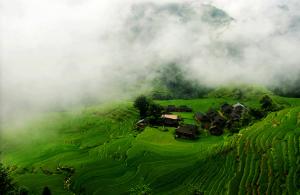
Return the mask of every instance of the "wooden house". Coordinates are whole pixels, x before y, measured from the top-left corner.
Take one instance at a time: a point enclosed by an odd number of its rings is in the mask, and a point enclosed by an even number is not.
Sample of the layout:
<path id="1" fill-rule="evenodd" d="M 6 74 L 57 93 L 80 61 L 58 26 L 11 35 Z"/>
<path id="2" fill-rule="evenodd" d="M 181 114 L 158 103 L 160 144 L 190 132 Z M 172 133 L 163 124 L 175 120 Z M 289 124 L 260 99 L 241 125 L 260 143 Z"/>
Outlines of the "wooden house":
<path id="1" fill-rule="evenodd" d="M 175 137 L 178 138 L 192 139 L 196 139 L 197 138 L 198 128 L 196 125 L 192 125 L 189 124 L 185 125 L 184 125 L 177 128 L 175 132 Z"/>

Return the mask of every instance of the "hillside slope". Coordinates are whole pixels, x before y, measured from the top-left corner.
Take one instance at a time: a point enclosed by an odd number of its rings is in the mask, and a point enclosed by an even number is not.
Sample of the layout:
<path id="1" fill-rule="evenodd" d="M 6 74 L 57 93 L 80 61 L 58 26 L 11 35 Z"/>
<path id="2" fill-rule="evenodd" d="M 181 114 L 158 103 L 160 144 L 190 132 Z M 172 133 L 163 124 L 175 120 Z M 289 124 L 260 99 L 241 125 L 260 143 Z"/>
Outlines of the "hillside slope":
<path id="1" fill-rule="evenodd" d="M 196 191 L 208 194 L 263 194 L 272 192 L 272 194 L 296 194 L 300 192 L 300 106 L 300 100 L 276 97 L 276 100 L 290 107 L 283 110 L 269 115 L 264 119 L 232 136 L 227 134 L 217 137 L 203 134 L 197 141 L 179 140 L 174 139 L 174 129 L 169 127 L 167 131 L 148 127 L 141 133 L 133 132 L 133 126 L 137 118 L 137 113 L 129 103 L 88 108 L 74 113 L 56 113 L 31 125 L 24 129 L 4 132 L 1 138 L 2 148 L 2 160 L 6 165 L 10 165 L 13 177 L 21 185 L 27 187 L 32 194 L 40 194 L 44 186 L 49 186 L 53 194 L 70 194 L 74 192 L 78 194 L 127 194 L 136 187 L 146 185 L 151 188 L 153 194 L 192 194 Z M 225 101 L 236 102 L 231 99 L 212 98 L 208 99 L 158 101 L 163 105 L 172 104 L 179 105 L 183 104 L 190 105 L 196 111 L 205 111 L 210 107 L 216 107 Z M 75 168 L 75 173 L 70 173 L 56 170 L 60 167 Z M 258 102 L 254 100 L 247 100 L 246 105 L 257 106 Z"/>

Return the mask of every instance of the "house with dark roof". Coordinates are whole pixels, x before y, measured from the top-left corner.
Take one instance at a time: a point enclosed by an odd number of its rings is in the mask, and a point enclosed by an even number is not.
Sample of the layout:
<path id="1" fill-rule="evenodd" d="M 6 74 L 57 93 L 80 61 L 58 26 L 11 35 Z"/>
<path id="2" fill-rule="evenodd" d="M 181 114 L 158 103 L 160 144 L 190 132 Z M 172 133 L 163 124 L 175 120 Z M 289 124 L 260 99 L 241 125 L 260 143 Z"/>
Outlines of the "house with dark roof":
<path id="1" fill-rule="evenodd" d="M 222 128 L 224 128 L 226 123 L 226 119 L 223 117 L 219 115 L 218 115 L 216 116 L 215 116 L 212 122 L 212 125 L 218 126 Z"/>
<path id="2" fill-rule="evenodd" d="M 226 123 L 226 119 L 223 117 L 219 115 L 218 115 L 214 117 L 210 127 L 209 130 L 209 132 L 213 135 L 219 135 L 223 134 L 223 131 L 225 127 Z"/>
<path id="3" fill-rule="evenodd" d="M 209 129 L 211 121 L 210 123 L 210 121 L 206 114 L 200 112 L 196 112 L 198 113 L 195 113 L 194 117 L 197 122 L 201 124 L 201 127 L 205 129 Z"/>
<path id="4" fill-rule="evenodd" d="M 217 115 L 218 117 L 219 113 L 215 110 L 211 109 L 207 111 L 206 115 L 208 119 L 212 122 Z"/>
<path id="5" fill-rule="evenodd" d="M 175 133 L 175 137 L 178 138 L 192 139 L 196 139 L 197 138 L 198 128 L 196 125 L 187 124 L 182 126 L 181 126 L 176 129 Z"/>
<path id="6" fill-rule="evenodd" d="M 221 107 L 221 111 L 225 116 L 229 116 L 233 110 L 233 106 L 232 106 L 229 104 L 228 103 L 224 103 Z"/>

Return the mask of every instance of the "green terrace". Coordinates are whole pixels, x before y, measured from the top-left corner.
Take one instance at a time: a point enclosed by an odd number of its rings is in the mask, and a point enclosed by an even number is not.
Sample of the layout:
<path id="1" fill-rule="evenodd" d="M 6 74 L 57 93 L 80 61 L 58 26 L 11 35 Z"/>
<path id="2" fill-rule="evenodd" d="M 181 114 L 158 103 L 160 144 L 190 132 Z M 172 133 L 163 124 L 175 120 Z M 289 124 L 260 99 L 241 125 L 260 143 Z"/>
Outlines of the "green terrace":
<path id="1" fill-rule="evenodd" d="M 135 126 L 140 117 L 138 111 L 132 106 L 132 102 L 124 103 L 114 103 L 103 106 L 96 106 L 70 112 L 54 113 L 35 121 L 23 128 L 15 129 L 13 134 L 9 127 L 3 131 L 1 138 L 2 148 L 1 161 L 7 165 L 14 180 L 20 186 L 27 189 L 30 194 L 41 194 L 46 185 L 53 194 L 140 194 L 145 191 L 149 194 L 272 194 L 297 194 L 300 190 L 299 182 L 300 178 L 299 164 L 300 160 L 300 101 L 296 99 L 272 97 L 275 101 L 286 106 L 281 110 L 269 113 L 267 116 L 242 128 L 236 133 L 225 132 L 219 136 L 214 136 L 207 132 L 200 132 L 198 140 L 175 139 L 176 127 L 147 126 L 141 131 L 136 131 Z M 173 112 L 184 119 L 184 123 L 191 124 L 197 124 L 194 119 L 194 112 L 206 112 L 211 108 L 218 108 L 225 102 L 232 104 L 236 103 L 236 99 L 222 98 L 206 98 L 202 99 L 154 101 L 162 106 L 173 105 L 186 105 L 192 108 L 193 112 Z M 259 107 L 259 101 L 250 100 L 241 102 L 248 107 Z"/>

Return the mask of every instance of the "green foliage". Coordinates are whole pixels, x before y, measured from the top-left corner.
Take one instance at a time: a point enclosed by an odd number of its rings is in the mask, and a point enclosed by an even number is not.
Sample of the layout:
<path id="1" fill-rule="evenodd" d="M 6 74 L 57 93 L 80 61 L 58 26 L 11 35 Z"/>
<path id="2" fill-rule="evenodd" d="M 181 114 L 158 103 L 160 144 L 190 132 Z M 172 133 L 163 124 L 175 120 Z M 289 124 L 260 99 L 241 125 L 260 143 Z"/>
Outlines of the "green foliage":
<path id="1" fill-rule="evenodd" d="M 12 180 L 12 179 L 9 175 L 9 173 L 8 169 L 3 166 L 4 165 L 0 163 L 0 194 L 1 194 L 5 195 L 3 194 L 13 193 L 15 190 L 15 185 Z"/>
<path id="2" fill-rule="evenodd" d="M 268 112 L 277 111 L 280 109 L 279 105 L 278 105 L 274 102 L 270 96 L 266 95 L 262 97 L 260 101 L 261 107 L 261 108 L 264 112 Z"/>
<path id="3" fill-rule="evenodd" d="M 258 108 L 251 108 L 249 109 L 249 113 L 253 118 L 254 116 L 254 119 L 258 120 L 263 118 L 264 116 L 265 118 L 266 113 L 260 109 Z"/>
<path id="4" fill-rule="evenodd" d="M 21 186 L 20 188 L 19 186 L 18 193 L 20 195 L 28 195 L 29 193 L 29 189 L 27 187 L 23 186 Z"/>
<path id="5" fill-rule="evenodd" d="M 3 152 L 3 162 L 7 165 L 11 165 L 12 169 L 11 175 L 17 183 L 28 188 L 32 194 L 41 194 L 45 185 L 51 189 L 52 194 L 70 194 L 64 188 L 64 184 L 65 174 L 57 173 L 57 167 L 61 166 L 68 167 L 73 167 L 82 170 L 82 165 L 86 166 L 91 162 L 98 166 L 99 160 L 107 158 L 123 162 L 126 158 L 126 152 L 133 138 L 133 134 L 132 130 L 138 115 L 136 111 L 132 106 L 131 102 L 126 103 L 116 103 L 90 107 L 77 111 L 57 113 L 50 113 L 47 116 L 28 124 L 20 129 L 13 127 L 10 129 L 6 129 L 1 132 L 0 142 L 6 146 Z M 49 171 L 49 174 L 45 174 L 40 167 Z M 85 187 L 79 186 L 77 190 L 79 191 Z M 73 183 L 70 188 L 72 190 Z"/>
<path id="6" fill-rule="evenodd" d="M 130 191 L 130 195 L 148 195 L 152 194 L 152 189 L 151 189 L 149 184 L 140 184 L 136 185 L 137 186 L 131 188 Z"/>
<path id="7" fill-rule="evenodd" d="M 146 115 L 151 116 L 152 116 L 156 119 L 160 118 L 163 110 L 163 107 L 160 105 L 156 103 L 152 102 L 151 102 L 149 106 L 148 114 Z"/>
<path id="8" fill-rule="evenodd" d="M 266 110 L 267 111 L 272 111 L 273 109 L 273 105 L 274 105 L 273 101 L 269 96 L 265 95 L 265 97 L 264 95 L 260 101 L 262 109 Z"/>
<path id="9" fill-rule="evenodd" d="M 44 187 L 42 194 L 43 195 L 51 195 L 51 189 L 50 191 L 49 187 L 45 186 L 47 187 Z"/>
<path id="10" fill-rule="evenodd" d="M 190 184 L 186 187 L 188 187 L 188 190 L 189 194 L 194 195 L 204 195 L 204 193 L 205 192 L 201 191 L 201 187 L 198 185 L 194 185 Z"/>
<path id="11" fill-rule="evenodd" d="M 142 119 L 146 118 L 149 120 L 150 124 L 154 124 L 158 122 L 160 119 L 163 109 L 163 107 L 156 103 L 151 100 L 153 99 L 150 99 L 145 96 L 140 96 L 136 98 L 134 102 L 134 107 L 138 109 L 140 113 L 140 118 Z"/>

